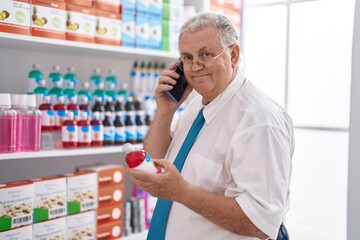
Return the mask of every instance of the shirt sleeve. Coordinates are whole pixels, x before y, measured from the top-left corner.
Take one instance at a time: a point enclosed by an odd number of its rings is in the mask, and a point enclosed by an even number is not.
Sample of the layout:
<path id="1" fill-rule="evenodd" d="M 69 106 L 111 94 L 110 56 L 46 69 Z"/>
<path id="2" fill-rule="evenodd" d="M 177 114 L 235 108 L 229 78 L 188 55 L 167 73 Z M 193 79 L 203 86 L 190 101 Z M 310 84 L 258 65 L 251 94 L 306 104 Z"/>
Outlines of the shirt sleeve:
<path id="1" fill-rule="evenodd" d="M 257 125 L 235 133 L 231 141 L 229 151 L 226 158 L 227 167 L 234 182 L 225 190 L 225 195 L 234 197 L 247 216 L 257 227 L 271 238 L 276 239 L 280 225 L 283 220 L 283 216 L 286 210 L 288 201 L 288 195 L 291 170 L 291 153 L 292 155 L 291 137 L 285 130 L 267 125 Z"/>

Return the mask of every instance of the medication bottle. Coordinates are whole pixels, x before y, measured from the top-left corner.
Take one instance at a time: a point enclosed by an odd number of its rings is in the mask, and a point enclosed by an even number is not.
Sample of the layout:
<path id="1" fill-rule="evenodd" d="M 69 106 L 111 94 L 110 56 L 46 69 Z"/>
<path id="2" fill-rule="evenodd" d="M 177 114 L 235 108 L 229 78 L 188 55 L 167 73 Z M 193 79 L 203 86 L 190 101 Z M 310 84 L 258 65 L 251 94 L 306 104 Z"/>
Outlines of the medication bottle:
<path id="1" fill-rule="evenodd" d="M 82 118 L 77 122 L 79 135 L 78 136 L 78 146 L 81 147 L 87 147 L 91 146 L 92 139 L 91 138 L 91 125 L 89 119 L 88 121 L 88 117 L 87 112 L 81 112 L 80 118 Z"/>
<path id="2" fill-rule="evenodd" d="M 92 92 L 96 90 L 98 85 L 102 83 L 103 85 L 103 81 L 100 73 L 100 68 L 95 68 L 93 71 L 92 75 L 90 77 L 90 89 Z"/>
<path id="3" fill-rule="evenodd" d="M 103 144 L 104 134 L 104 130 L 102 122 L 100 119 L 100 112 L 93 112 L 93 118 L 90 123 L 91 125 L 91 137 L 92 141 L 91 142 L 91 146 L 102 146 Z"/>
<path id="4" fill-rule="evenodd" d="M 100 120 L 102 121 L 104 118 L 104 108 L 101 97 L 96 97 L 95 100 L 95 102 L 92 108 L 92 113 L 94 114 L 95 112 L 99 112 Z"/>
<path id="5" fill-rule="evenodd" d="M 77 97 L 76 93 L 71 93 L 66 97 L 68 97 L 68 101 L 67 110 L 73 112 L 75 122 L 76 121 L 78 121 L 80 116 L 80 112 L 79 107 L 77 103 Z"/>
<path id="6" fill-rule="evenodd" d="M 117 111 L 114 123 L 115 129 L 115 140 L 114 144 L 117 145 L 121 145 L 125 143 L 126 141 L 126 128 L 123 116 L 123 112 L 121 111 Z"/>
<path id="7" fill-rule="evenodd" d="M 0 96 L 0 133 L 1 131 L 0 138 L 0 153 L 8 153 L 15 152 L 16 150 L 16 126 L 17 128 L 16 119 L 16 111 L 11 109 L 11 99 L 10 94 L 5 93 L 1 93 Z"/>
<path id="8" fill-rule="evenodd" d="M 41 131 L 44 132 L 51 132 L 55 130 L 55 113 L 53 107 L 50 102 L 50 96 L 46 95 L 48 96 L 44 96 L 43 101 L 43 102 L 39 107 L 40 112 L 41 110 Z"/>
<path id="9" fill-rule="evenodd" d="M 35 88 L 37 87 L 39 82 L 44 79 L 43 76 L 42 72 L 40 70 L 40 65 L 38 64 L 33 64 L 32 69 L 29 73 L 28 76 L 28 92 L 34 92 Z"/>
<path id="10" fill-rule="evenodd" d="M 62 125 L 67 115 L 67 107 L 64 103 L 64 96 L 61 94 L 57 96 L 57 104 L 54 105 L 55 117 L 55 130 L 58 131 L 62 129 Z"/>
<path id="11" fill-rule="evenodd" d="M 17 113 L 17 117 L 16 136 L 16 147 L 18 152 L 22 152 L 25 151 L 28 146 L 29 137 L 29 133 L 28 129 L 31 127 L 29 119 L 30 115 L 27 108 L 27 95 L 25 94 L 19 94 L 18 101 L 17 110 L 16 108 Z"/>
<path id="12" fill-rule="evenodd" d="M 78 96 L 80 101 L 81 96 L 86 96 L 88 99 L 88 103 L 91 103 L 91 93 L 89 89 L 90 86 L 89 82 L 85 82 L 81 84 L 81 88 L 78 92 Z"/>
<path id="13" fill-rule="evenodd" d="M 126 162 L 130 169 L 131 168 L 146 171 L 146 172 L 159 173 L 161 172 L 160 168 L 156 167 L 151 158 L 143 149 L 135 149 L 130 143 L 126 143 L 122 148 L 122 149 L 125 153 L 126 154 L 125 159 Z"/>
<path id="14" fill-rule="evenodd" d="M 86 112 L 87 114 L 87 119 L 90 119 L 91 117 L 91 112 L 90 108 L 89 101 L 88 97 L 84 95 L 79 96 L 79 103 L 80 117 L 82 113 L 82 112 Z"/>
<path id="15" fill-rule="evenodd" d="M 68 148 L 77 147 L 78 139 L 78 127 L 76 122 L 74 119 L 73 112 L 69 111 L 67 114 L 67 120 L 64 121 L 62 125 L 62 129 L 61 134 L 62 144 L 63 148 Z"/>
<path id="16" fill-rule="evenodd" d="M 27 145 L 25 150 L 28 151 L 40 151 L 41 147 L 41 111 L 37 109 L 36 104 L 36 99 L 34 94 L 28 94 L 27 97 L 27 107 L 29 115 L 29 128 L 23 130 L 26 131 L 27 129 L 28 135 L 28 140 Z"/>
<path id="17" fill-rule="evenodd" d="M 115 102 L 116 100 L 116 95 L 117 97 L 116 90 L 117 86 L 118 88 L 118 81 L 116 76 L 116 72 L 115 69 L 109 69 L 108 75 L 106 76 L 105 81 L 105 91 L 106 97 L 110 97 L 112 98 L 112 102 Z"/>
<path id="18" fill-rule="evenodd" d="M 36 100 L 36 106 L 38 107 L 42 104 L 44 96 L 49 94 L 48 90 L 45 86 L 45 80 L 43 79 L 38 82 L 38 86 L 35 88 L 34 92 Z"/>
<path id="19" fill-rule="evenodd" d="M 115 140 L 115 130 L 112 119 L 112 113 L 110 112 L 106 112 L 105 115 L 105 119 L 103 120 L 104 132 L 104 138 L 103 145 L 113 145 Z"/>
<path id="20" fill-rule="evenodd" d="M 71 98 L 68 96 L 77 95 L 77 93 L 75 89 L 77 84 L 77 77 L 74 72 L 74 67 L 68 67 L 67 72 L 64 76 L 64 94 L 67 100 L 68 100 Z M 69 103 L 68 101 L 67 103 Z"/>

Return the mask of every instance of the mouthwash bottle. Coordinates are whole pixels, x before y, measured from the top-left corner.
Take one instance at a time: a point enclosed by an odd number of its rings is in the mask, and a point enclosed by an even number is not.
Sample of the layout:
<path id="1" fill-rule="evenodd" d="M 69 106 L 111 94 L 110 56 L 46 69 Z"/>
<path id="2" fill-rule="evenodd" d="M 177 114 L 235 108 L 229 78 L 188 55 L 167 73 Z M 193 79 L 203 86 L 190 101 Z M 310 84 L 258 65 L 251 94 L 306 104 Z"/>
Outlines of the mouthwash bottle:
<path id="1" fill-rule="evenodd" d="M 54 84 L 56 82 L 60 82 L 59 87 L 62 88 L 63 86 L 63 77 L 61 73 L 60 72 L 60 66 L 56 65 L 54 65 L 52 69 L 52 73 L 51 71 L 48 77 L 50 83 Z"/>
<path id="2" fill-rule="evenodd" d="M 98 112 L 93 112 L 93 118 L 90 122 L 91 126 L 91 146 L 101 146 L 103 145 L 104 133 L 104 128 L 101 120 L 100 119 L 100 113 Z"/>
<path id="3" fill-rule="evenodd" d="M 95 91 L 98 87 L 97 86 L 101 83 L 103 83 L 103 80 L 101 75 L 100 74 L 100 68 L 97 68 L 93 69 L 93 72 L 91 76 L 90 77 L 90 90 L 91 92 Z"/>
<path id="4" fill-rule="evenodd" d="M 86 96 L 88 99 L 88 103 L 90 104 L 92 99 L 91 97 L 91 93 L 89 89 L 90 85 L 89 82 L 85 82 L 81 84 L 81 88 L 78 92 L 79 101 L 82 96 Z"/>
<path id="5" fill-rule="evenodd" d="M 39 110 L 41 111 L 41 131 L 44 132 L 51 132 L 55 130 L 55 113 L 53 107 L 50 102 L 50 96 L 46 95 L 45 95 L 43 99 L 43 103 L 39 106 Z"/>
<path id="6" fill-rule="evenodd" d="M 105 81 L 105 90 L 106 97 L 110 97 L 109 96 L 112 98 L 112 102 L 115 102 L 116 100 L 116 89 L 118 86 L 118 82 L 117 78 L 115 74 L 116 73 L 115 69 L 109 69 L 108 75 L 106 76 Z"/>
<path id="7" fill-rule="evenodd" d="M 43 79 L 38 82 L 38 86 L 34 89 L 34 92 L 36 100 L 36 106 L 38 107 L 42 104 L 44 96 L 49 94 L 48 90 L 45 86 L 45 80 Z"/>
<path id="8" fill-rule="evenodd" d="M 75 89 L 77 84 L 77 77 L 74 72 L 74 67 L 68 67 L 67 72 L 64 76 L 64 93 L 67 105 L 69 102 L 69 96 L 76 95 L 77 95 L 77 93 Z"/>
<path id="9" fill-rule="evenodd" d="M 123 111 L 117 111 L 114 123 L 115 131 L 115 140 L 114 144 L 117 145 L 121 145 L 125 143 L 126 141 L 126 128 L 124 120 Z"/>
<path id="10" fill-rule="evenodd" d="M 136 126 L 136 140 L 138 143 L 142 143 L 147 133 L 147 130 L 148 128 L 145 122 L 145 111 L 143 110 L 139 110 L 137 111 L 136 112 L 135 120 Z"/>
<path id="11" fill-rule="evenodd" d="M 104 132 L 104 138 L 103 145 L 113 145 L 115 140 L 115 130 L 112 119 L 112 113 L 110 112 L 106 112 L 105 115 L 105 119 L 103 120 Z"/>
<path id="12" fill-rule="evenodd" d="M 24 150 L 27 151 L 40 151 L 41 147 L 41 111 L 37 109 L 35 95 L 31 94 L 27 94 L 27 108 L 29 116 L 29 127 L 26 132 L 22 133 L 28 136 L 27 143 Z"/>
<path id="13" fill-rule="evenodd" d="M 34 92 L 35 88 L 37 87 L 39 82 L 44 79 L 42 72 L 40 70 L 40 65 L 38 64 L 33 64 L 32 69 L 29 73 L 28 76 L 28 92 Z"/>
<path id="14" fill-rule="evenodd" d="M 123 83 L 119 90 L 117 92 L 117 97 L 121 97 L 125 100 L 127 100 L 129 93 L 128 95 L 128 91 L 127 87 L 128 89 L 127 83 Z"/>
<path id="15" fill-rule="evenodd" d="M 134 94 L 138 93 L 137 92 L 140 76 L 140 69 L 138 65 L 138 61 L 134 61 L 133 65 L 130 71 L 130 93 Z"/>
<path id="16" fill-rule="evenodd" d="M 126 114 L 125 118 L 126 132 L 126 141 L 130 143 L 136 143 L 137 141 L 137 132 L 135 120 L 135 111 L 136 113 L 135 105 L 133 101 L 133 97 L 129 96 L 127 100 L 125 106 Z"/>
<path id="17" fill-rule="evenodd" d="M 19 94 L 18 99 L 18 106 L 16 110 L 17 114 L 16 138 L 16 149 L 18 152 L 22 152 L 26 151 L 26 148 L 28 140 L 28 130 L 31 126 L 30 125 L 29 117 L 30 119 L 29 113 L 27 107 L 27 95 L 25 94 Z"/>
<path id="18" fill-rule="evenodd" d="M 77 147 L 78 139 L 78 128 L 77 123 L 74 119 L 73 112 L 69 111 L 67 114 L 67 119 L 63 122 L 62 127 L 61 134 L 62 144 L 63 148 L 68 148 Z"/>
<path id="19" fill-rule="evenodd" d="M 100 98 L 103 104 L 105 101 L 105 95 L 104 84 L 102 80 L 101 82 L 97 82 L 96 88 L 92 95 L 92 96 L 95 100 L 95 98 Z"/>
<path id="20" fill-rule="evenodd" d="M 122 150 L 126 153 L 125 160 L 129 168 L 136 169 L 148 172 L 155 173 L 161 173 L 161 169 L 157 167 L 156 167 L 151 158 L 143 149 L 137 149 L 133 147 L 130 143 L 126 143 L 122 148 Z"/>
<path id="21" fill-rule="evenodd" d="M 67 110 L 73 112 L 73 117 L 76 122 L 78 120 L 80 116 L 80 112 L 79 107 L 77 103 L 77 97 L 76 92 L 74 93 L 70 93 L 68 96 L 68 100 L 69 104 L 67 104 Z"/>
<path id="22" fill-rule="evenodd" d="M 65 95 L 63 93 L 63 91 L 61 87 L 61 82 L 59 81 L 55 81 L 54 83 L 53 81 L 54 87 L 52 87 L 49 93 L 50 97 L 51 104 L 53 104 L 53 105 L 57 103 L 57 97 L 61 95 L 61 96 Z M 65 97 L 64 100 L 65 102 Z"/>
<path id="23" fill-rule="evenodd" d="M 16 120 L 16 111 L 11 109 L 11 99 L 10 94 L 6 93 L 0 93 L 0 129 L 7 129 L 7 131 L 2 131 L 0 139 L 0 153 L 8 153 L 15 152 L 16 150 L 16 129 L 17 125 Z"/>
<path id="24" fill-rule="evenodd" d="M 78 146 L 81 147 L 87 147 L 91 146 L 92 139 L 91 138 L 91 125 L 89 119 L 88 121 L 88 117 L 87 112 L 82 112 L 80 117 L 82 118 L 77 122 L 79 135 L 78 136 Z"/>

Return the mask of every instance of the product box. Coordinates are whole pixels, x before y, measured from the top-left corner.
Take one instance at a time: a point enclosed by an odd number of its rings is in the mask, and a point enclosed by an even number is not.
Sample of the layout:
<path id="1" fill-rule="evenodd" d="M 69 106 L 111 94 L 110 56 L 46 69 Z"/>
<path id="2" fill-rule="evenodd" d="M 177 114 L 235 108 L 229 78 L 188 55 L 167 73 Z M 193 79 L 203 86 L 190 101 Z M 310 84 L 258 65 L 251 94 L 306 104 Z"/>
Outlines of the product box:
<path id="1" fill-rule="evenodd" d="M 4 184 L 0 184 L 0 231 L 8 230 L 14 228 L 30 224 L 33 222 L 32 216 L 33 210 L 33 201 L 34 189 L 33 184 L 27 181 L 22 181 L 20 182 L 16 182 Z"/>
<path id="2" fill-rule="evenodd" d="M 150 0 L 149 9 L 150 17 L 158 17 L 162 18 L 163 6 L 163 1 L 159 0 Z"/>
<path id="3" fill-rule="evenodd" d="M 163 0 L 164 3 L 179 4 L 184 5 L 184 0 Z"/>
<path id="4" fill-rule="evenodd" d="M 116 222 L 112 222 L 104 224 L 98 225 L 97 230 L 97 239 L 100 240 L 110 240 L 119 239 L 122 235 L 122 221 L 114 221 Z"/>
<path id="5" fill-rule="evenodd" d="M 66 238 L 66 217 L 56 219 L 52 220 L 33 224 L 33 240 L 43 240 L 47 239 L 52 240 L 65 240 Z"/>
<path id="6" fill-rule="evenodd" d="M 178 38 L 180 31 L 180 30 L 182 23 L 180 22 L 175 21 L 163 20 L 162 23 L 162 36 L 163 34 L 162 41 L 162 50 L 177 53 L 178 51 Z"/>
<path id="7" fill-rule="evenodd" d="M 120 46 L 121 44 L 121 15 L 118 13 L 109 12 L 97 9 L 96 12 L 96 26 L 95 39 L 96 43 L 101 44 L 105 44 L 109 45 Z"/>
<path id="8" fill-rule="evenodd" d="M 93 8 L 89 8 L 72 4 L 67 4 L 66 7 L 67 12 L 66 13 L 66 40 L 86 42 L 95 43 L 95 26 L 96 22 L 95 11 Z"/>
<path id="9" fill-rule="evenodd" d="M 90 171 L 97 172 L 98 180 L 98 184 L 99 188 L 110 186 L 117 186 L 124 185 L 125 175 L 125 171 L 123 166 L 122 165 L 112 164 L 99 164 L 95 165 L 87 165 L 81 166 L 77 168 L 79 171 L 86 171 L 84 170 Z"/>
<path id="10" fill-rule="evenodd" d="M 106 206 L 98 208 L 97 213 L 97 225 L 102 224 L 117 221 L 121 220 L 123 216 L 122 209 L 123 211 L 123 204 L 118 204 L 114 205 Z"/>
<path id="11" fill-rule="evenodd" d="M 86 212 L 69 216 L 66 217 L 67 231 L 67 239 L 91 240 L 95 240 L 96 238 L 96 215 L 95 211 L 89 211 L 87 212 Z"/>
<path id="12" fill-rule="evenodd" d="M 34 188 L 34 213 L 33 215 L 34 219 L 34 223 L 51 219 L 59 217 L 67 216 L 66 190 L 67 192 L 66 183 L 66 177 L 58 177 L 56 178 L 50 178 L 36 179 L 32 180 Z"/>
<path id="13" fill-rule="evenodd" d="M 121 0 L 95 0 L 95 8 L 98 9 L 110 12 L 119 13 L 120 13 Z"/>
<path id="14" fill-rule="evenodd" d="M 99 208 L 105 206 L 107 206 L 115 204 L 119 207 L 122 203 L 124 199 L 124 186 L 111 186 L 109 187 L 105 187 L 99 188 L 98 199 L 98 204 Z"/>
<path id="15" fill-rule="evenodd" d="M 0 3 L 0 32 L 5 32 L 26 35 L 31 35 L 30 26 L 30 0 L 2 0 Z"/>
<path id="16" fill-rule="evenodd" d="M 163 19 L 165 19 L 175 21 L 184 21 L 184 5 L 180 4 L 170 3 L 165 3 L 164 1 L 163 6 Z"/>
<path id="17" fill-rule="evenodd" d="M 231 8 L 235 10 L 237 10 L 238 14 L 242 6 L 242 1 L 236 0 L 211 0 L 210 4 L 213 6 L 214 5 L 218 6 L 215 8 L 221 8 L 225 7 L 227 8 Z"/>
<path id="18" fill-rule="evenodd" d="M 225 16 L 237 27 L 238 31 L 240 30 L 241 26 L 241 17 L 240 10 L 232 8 L 226 7 L 221 7 L 214 5 L 211 6 L 211 11 L 221 14 Z"/>
<path id="19" fill-rule="evenodd" d="M 67 174 L 65 175 L 67 179 L 67 210 L 69 215 L 78 213 L 98 208 L 97 207 L 98 192 L 97 175 L 95 172 L 77 172 L 79 173 Z"/>
<path id="20" fill-rule="evenodd" d="M 3 240 L 34 240 L 32 239 L 33 231 L 33 227 L 32 225 L 28 225 L 23 227 L 17 228 L 10 230 L 2 232 L 0 232 L 0 239 Z"/>
<path id="21" fill-rule="evenodd" d="M 64 1 L 68 4 L 72 4 L 80 6 L 89 7 L 87 8 L 92 8 L 94 4 L 94 1 L 96 0 L 66 0 Z"/>
<path id="22" fill-rule="evenodd" d="M 149 22 L 149 36 L 148 47 L 155 50 L 161 50 L 162 46 L 161 47 L 162 41 L 162 21 L 161 17 L 155 17 L 151 16 Z"/>
<path id="23" fill-rule="evenodd" d="M 121 6 L 123 15 L 124 13 L 125 12 L 135 12 L 136 2 L 136 0 L 121 0 Z"/>
<path id="24" fill-rule="evenodd" d="M 148 15 L 138 14 L 136 16 L 136 31 L 135 44 L 137 48 L 146 48 L 148 47 L 149 35 L 149 19 Z"/>
<path id="25" fill-rule="evenodd" d="M 135 47 L 136 26 L 135 21 L 135 12 L 123 11 L 122 18 L 122 23 L 121 27 L 122 31 L 122 46 L 131 47 Z"/>
<path id="26" fill-rule="evenodd" d="M 61 39 L 65 39 L 65 3 L 56 1 L 46 0 L 32 0 L 31 11 L 31 32 L 33 36 L 50 38 Z"/>
<path id="27" fill-rule="evenodd" d="M 136 0 L 136 10 L 137 14 L 149 15 L 147 14 L 149 14 L 150 0 Z"/>

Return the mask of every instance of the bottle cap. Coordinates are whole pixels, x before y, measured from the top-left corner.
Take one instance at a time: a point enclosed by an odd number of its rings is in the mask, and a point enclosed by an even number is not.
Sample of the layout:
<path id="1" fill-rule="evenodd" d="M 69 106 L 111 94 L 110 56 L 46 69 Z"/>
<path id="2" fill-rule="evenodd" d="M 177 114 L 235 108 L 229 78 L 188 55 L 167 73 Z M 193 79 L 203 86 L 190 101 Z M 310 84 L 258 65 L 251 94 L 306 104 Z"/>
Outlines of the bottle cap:
<path id="1" fill-rule="evenodd" d="M 0 93 L 0 105 L 11 106 L 11 97 L 9 93 Z"/>
<path id="2" fill-rule="evenodd" d="M 111 75 L 115 75 L 116 71 L 114 68 L 110 68 L 112 69 L 109 69 L 108 74 Z"/>
<path id="3" fill-rule="evenodd" d="M 122 146 L 122 150 L 127 154 L 128 154 L 134 150 L 132 144 L 131 143 L 127 143 Z"/>
<path id="4" fill-rule="evenodd" d="M 34 94 L 30 94 L 26 95 L 27 97 L 27 106 L 30 107 L 35 107 L 36 105 L 36 99 Z"/>
<path id="5" fill-rule="evenodd" d="M 35 70 L 39 70 L 40 66 L 39 64 L 33 64 L 33 69 Z"/>
<path id="6" fill-rule="evenodd" d="M 75 69 L 73 66 L 71 66 L 67 68 L 68 72 L 73 73 Z"/>
<path id="7" fill-rule="evenodd" d="M 100 68 L 94 68 L 93 73 L 93 74 L 97 74 L 96 75 L 100 74 Z"/>
<path id="8" fill-rule="evenodd" d="M 21 106 L 27 106 L 27 95 L 25 94 L 19 94 L 18 105 Z"/>
<path id="9" fill-rule="evenodd" d="M 12 106 L 17 106 L 18 104 L 19 99 L 19 95 L 17 94 L 11 94 L 11 102 Z"/>
<path id="10" fill-rule="evenodd" d="M 58 65 L 54 65 L 53 67 L 53 71 L 59 72 L 58 71 L 60 70 L 60 66 Z"/>

